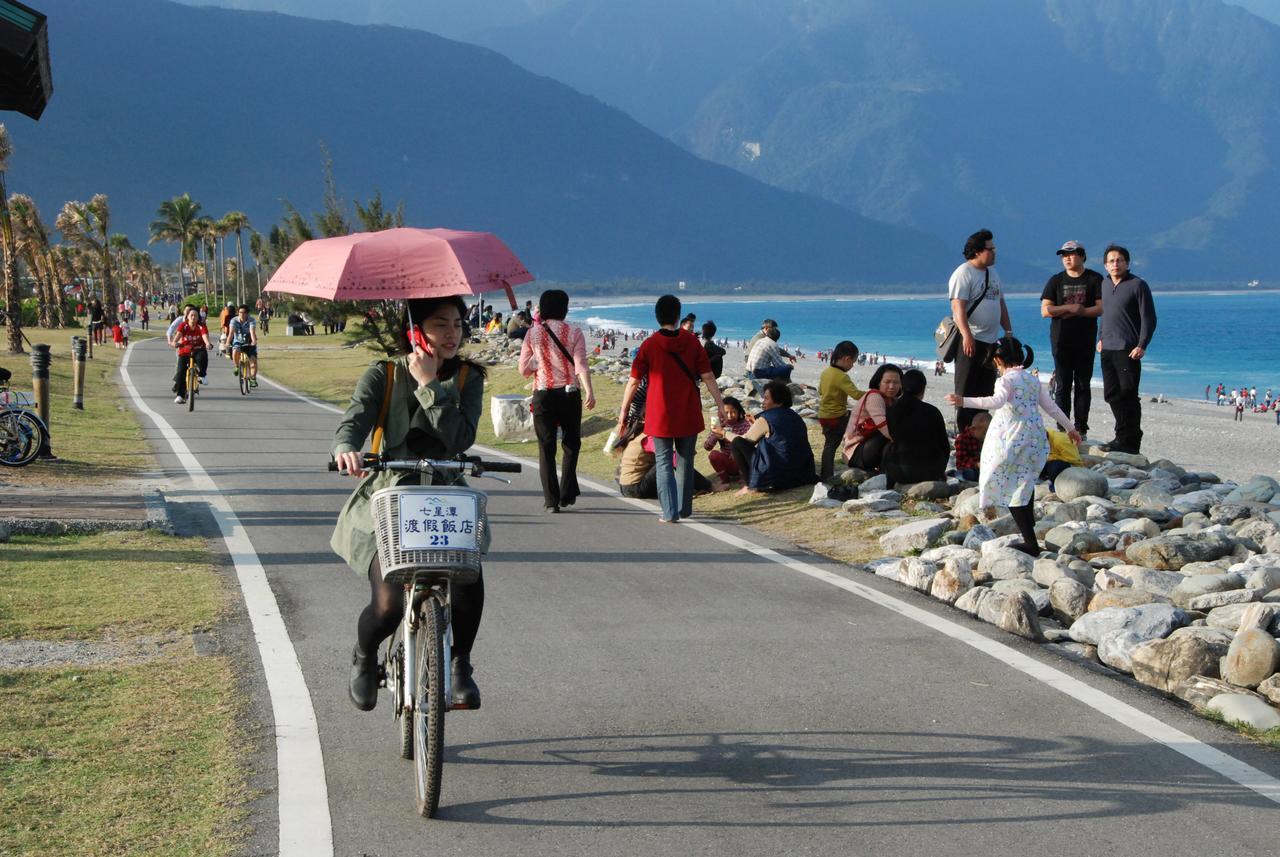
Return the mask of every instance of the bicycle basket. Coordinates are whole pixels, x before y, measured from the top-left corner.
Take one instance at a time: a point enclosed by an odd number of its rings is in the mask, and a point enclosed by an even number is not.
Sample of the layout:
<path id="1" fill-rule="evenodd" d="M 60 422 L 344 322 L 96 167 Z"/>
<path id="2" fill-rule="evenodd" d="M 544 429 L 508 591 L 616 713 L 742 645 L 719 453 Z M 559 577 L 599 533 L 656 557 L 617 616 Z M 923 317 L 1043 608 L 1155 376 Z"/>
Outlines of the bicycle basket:
<path id="1" fill-rule="evenodd" d="M 409 583 L 416 577 L 445 578 L 460 584 L 474 582 L 479 576 L 485 525 L 486 494 L 472 488 L 416 485 L 386 488 L 373 493 L 371 511 L 375 527 L 378 552 L 384 580 L 393 584 Z"/>
<path id="2" fill-rule="evenodd" d="M 2 389 L 0 392 L 0 406 L 13 407 L 23 407 L 30 408 L 35 407 L 35 402 L 31 394 L 19 391 L 12 391 L 8 389 Z"/>

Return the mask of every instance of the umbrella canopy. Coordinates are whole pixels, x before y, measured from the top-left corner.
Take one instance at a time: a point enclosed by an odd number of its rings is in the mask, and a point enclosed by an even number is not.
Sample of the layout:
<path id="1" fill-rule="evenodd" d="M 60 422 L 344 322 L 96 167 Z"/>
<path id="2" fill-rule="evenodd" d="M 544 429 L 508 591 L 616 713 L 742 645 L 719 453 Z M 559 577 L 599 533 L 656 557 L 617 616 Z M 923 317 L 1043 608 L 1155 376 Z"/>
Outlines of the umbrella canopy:
<path id="1" fill-rule="evenodd" d="M 535 279 L 523 264 L 500 239 L 489 233 L 403 227 L 387 230 L 306 241 L 293 251 L 267 283 L 266 290 L 338 301 L 404 299 L 476 294 L 499 289 L 505 290 L 513 308 L 517 305 L 512 287 Z"/>

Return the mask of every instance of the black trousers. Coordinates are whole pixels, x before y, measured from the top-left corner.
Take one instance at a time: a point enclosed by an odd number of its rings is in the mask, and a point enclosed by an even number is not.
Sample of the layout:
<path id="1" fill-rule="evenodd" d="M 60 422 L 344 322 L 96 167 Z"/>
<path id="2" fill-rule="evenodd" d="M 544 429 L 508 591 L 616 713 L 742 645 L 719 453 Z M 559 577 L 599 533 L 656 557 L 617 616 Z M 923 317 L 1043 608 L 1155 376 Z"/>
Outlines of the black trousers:
<path id="1" fill-rule="evenodd" d="M 580 494 L 576 471 L 581 442 L 582 397 L 579 390 L 568 392 L 563 388 L 535 391 L 532 401 L 532 416 L 539 449 L 540 475 L 544 496 L 544 506 L 549 508 L 573 502 Z M 563 458 L 559 479 L 556 472 L 556 456 L 557 428 L 563 431 Z"/>
<path id="2" fill-rule="evenodd" d="M 1073 416 L 1074 427 L 1082 434 L 1088 434 L 1088 417 L 1091 404 L 1091 382 L 1096 351 L 1092 343 L 1076 345 L 1063 344 L 1054 352 L 1055 380 L 1055 401 L 1067 416 Z"/>
<path id="3" fill-rule="evenodd" d="M 822 430 L 824 441 L 821 457 L 819 477 L 821 481 L 826 482 L 834 477 L 834 464 L 836 452 L 841 448 L 844 434 L 851 416 L 851 412 L 846 412 L 843 417 L 839 418 L 839 422 L 831 427 L 823 426 Z"/>
<path id="4" fill-rule="evenodd" d="M 957 395 L 971 397 L 993 395 L 997 374 L 992 359 L 997 344 L 975 341 L 974 353 L 972 357 L 968 357 L 964 354 L 962 345 L 956 352 L 954 390 Z M 957 431 L 963 431 L 981 409 L 968 408 L 960 408 L 957 413 Z"/>
<path id="5" fill-rule="evenodd" d="M 177 395 L 186 396 L 189 392 L 186 388 L 186 375 L 187 363 L 186 359 L 180 357 L 177 362 L 174 379 L 173 390 Z M 204 378 L 207 372 L 208 358 L 208 351 L 202 348 L 191 352 L 196 360 L 197 370 L 199 377 Z"/>
<path id="6" fill-rule="evenodd" d="M 752 471 L 751 465 L 756 449 L 756 443 L 743 437 L 735 437 L 730 443 L 730 452 L 739 471 L 744 486 L 749 484 Z"/>
<path id="7" fill-rule="evenodd" d="M 1116 449 L 1138 454 L 1143 434 L 1141 427 L 1141 406 L 1139 392 L 1141 373 L 1141 361 L 1132 359 L 1127 350 L 1102 350 L 1101 357 L 1104 397 L 1111 408 L 1115 422 L 1115 433 Z"/>
<path id="8" fill-rule="evenodd" d="M 872 473 L 877 473 L 881 471 L 884 453 L 890 442 L 880 431 L 875 431 L 857 446 L 849 462 L 850 466 Z"/>

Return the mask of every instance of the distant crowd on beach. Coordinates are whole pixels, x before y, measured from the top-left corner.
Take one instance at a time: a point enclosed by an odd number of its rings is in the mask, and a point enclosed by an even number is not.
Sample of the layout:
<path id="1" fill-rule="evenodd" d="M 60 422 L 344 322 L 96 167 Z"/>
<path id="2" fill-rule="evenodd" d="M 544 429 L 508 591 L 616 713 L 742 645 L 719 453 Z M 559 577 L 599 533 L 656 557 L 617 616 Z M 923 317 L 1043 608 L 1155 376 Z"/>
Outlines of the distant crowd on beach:
<path id="1" fill-rule="evenodd" d="M 1258 388 L 1254 386 L 1227 389 L 1223 383 L 1219 383 L 1213 391 L 1212 400 L 1216 400 L 1217 406 L 1228 406 L 1232 408 L 1234 421 L 1243 421 L 1245 412 L 1261 413 L 1274 412 L 1277 426 L 1280 426 L 1280 397 L 1273 396 L 1273 390 L 1269 388 L 1265 390 L 1263 397 L 1259 399 Z M 1211 400 L 1211 387 L 1206 385 L 1205 392 L 1206 401 Z"/>

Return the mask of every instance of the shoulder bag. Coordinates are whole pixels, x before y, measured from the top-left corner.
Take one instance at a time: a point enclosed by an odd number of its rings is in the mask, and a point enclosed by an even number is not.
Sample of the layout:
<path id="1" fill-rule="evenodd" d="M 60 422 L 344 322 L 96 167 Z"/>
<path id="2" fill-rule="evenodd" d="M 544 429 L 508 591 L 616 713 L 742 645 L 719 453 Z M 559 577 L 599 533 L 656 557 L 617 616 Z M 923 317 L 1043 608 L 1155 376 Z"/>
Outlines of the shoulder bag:
<path id="1" fill-rule="evenodd" d="M 953 363 L 962 338 L 951 314 L 941 320 L 934 334 L 937 357 L 944 362 Z M 989 288 L 989 268 L 984 273 L 984 289 L 978 298 L 968 306 L 966 313 L 967 318 L 978 307 L 986 296 Z"/>

